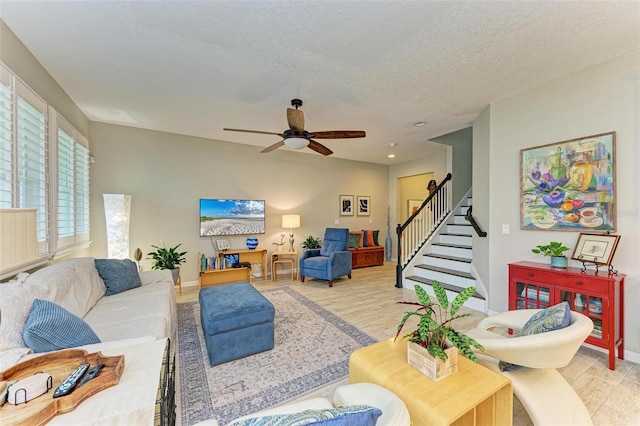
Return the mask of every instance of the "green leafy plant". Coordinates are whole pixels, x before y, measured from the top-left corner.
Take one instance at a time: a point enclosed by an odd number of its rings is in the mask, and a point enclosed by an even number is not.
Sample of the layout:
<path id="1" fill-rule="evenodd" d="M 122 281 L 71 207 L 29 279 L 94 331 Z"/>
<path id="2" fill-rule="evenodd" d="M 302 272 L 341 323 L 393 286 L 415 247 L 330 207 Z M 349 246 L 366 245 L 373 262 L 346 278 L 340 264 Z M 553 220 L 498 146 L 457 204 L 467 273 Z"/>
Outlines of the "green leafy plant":
<path id="1" fill-rule="evenodd" d="M 303 249 L 316 249 L 321 247 L 321 239 L 309 235 L 305 237 L 305 238 L 300 244 Z"/>
<path id="2" fill-rule="evenodd" d="M 531 251 L 536 254 L 541 254 L 545 256 L 561 257 L 565 257 L 563 252 L 570 249 L 564 246 L 561 242 L 551 242 L 546 245 L 539 245 Z"/>
<path id="3" fill-rule="evenodd" d="M 444 350 L 451 345 L 457 348 L 460 353 L 467 358 L 477 363 L 478 360 L 471 347 L 481 350 L 485 350 L 483 346 L 473 339 L 454 329 L 452 325 L 453 320 L 470 316 L 470 313 L 458 314 L 458 311 L 462 306 L 475 292 L 475 287 L 471 286 L 459 293 L 450 304 L 444 287 L 438 281 L 433 281 L 432 284 L 438 303 L 434 302 L 420 284 L 415 286 L 418 302 L 397 302 L 403 304 L 419 306 L 417 310 L 410 312 L 406 312 L 398 327 L 397 333 L 394 340 L 399 336 L 408 319 L 414 316 L 418 316 L 419 320 L 417 329 L 403 336 L 410 341 L 425 347 L 431 356 L 439 358 L 446 362 L 447 356 Z"/>
<path id="4" fill-rule="evenodd" d="M 162 269 L 173 269 L 186 261 L 184 255 L 188 252 L 178 252 L 177 249 L 182 245 L 180 244 L 174 247 L 166 248 L 163 243 L 163 247 L 159 247 L 154 245 L 150 246 L 157 249 L 147 254 L 148 258 L 154 261 L 152 268 L 153 270 Z"/>

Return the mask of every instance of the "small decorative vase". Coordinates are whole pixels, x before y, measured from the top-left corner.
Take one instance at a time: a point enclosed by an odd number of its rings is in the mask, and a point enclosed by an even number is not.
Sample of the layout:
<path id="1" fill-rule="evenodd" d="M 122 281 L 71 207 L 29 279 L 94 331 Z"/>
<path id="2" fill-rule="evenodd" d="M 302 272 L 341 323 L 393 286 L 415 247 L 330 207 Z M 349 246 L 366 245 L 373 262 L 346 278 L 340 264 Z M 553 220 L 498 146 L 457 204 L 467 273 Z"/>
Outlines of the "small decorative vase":
<path id="1" fill-rule="evenodd" d="M 551 263 L 550 263 L 552 268 L 562 269 L 566 269 L 568 266 L 568 258 L 567 258 L 563 256 L 551 256 Z"/>
<path id="2" fill-rule="evenodd" d="M 258 240 L 257 237 L 253 236 L 249 236 L 246 240 L 246 245 L 249 250 L 253 250 L 257 248 L 258 244 Z"/>
<path id="3" fill-rule="evenodd" d="M 445 349 L 447 356 L 447 361 L 443 362 L 440 358 L 435 358 L 430 355 L 427 349 L 413 342 L 408 341 L 407 344 L 407 360 L 408 364 L 432 380 L 436 382 L 458 371 L 458 348 L 452 347 Z"/>
<path id="4" fill-rule="evenodd" d="M 385 240 L 385 258 L 387 262 L 391 262 L 392 250 L 392 242 L 389 231 L 388 230 L 387 236 Z"/>

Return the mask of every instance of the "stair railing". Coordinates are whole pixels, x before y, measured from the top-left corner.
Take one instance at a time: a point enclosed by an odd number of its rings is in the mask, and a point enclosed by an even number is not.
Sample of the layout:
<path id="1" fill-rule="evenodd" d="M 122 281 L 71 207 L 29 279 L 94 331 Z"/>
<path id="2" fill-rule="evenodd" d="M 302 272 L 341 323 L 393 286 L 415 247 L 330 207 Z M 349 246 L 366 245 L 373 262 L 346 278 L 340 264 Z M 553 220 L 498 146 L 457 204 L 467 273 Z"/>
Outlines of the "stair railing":
<path id="1" fill-rule="evenodd" d="M 472 214 L 472 206 L 469 206 L 469 207 L 465 215 L 465 220 L 467 220 L 472 226 L 475 231 L 479 237 L 483 237 L 483 238 L 487 236 L 487 232 L 483 231 L 479 225 L 476 221 Z"/>
<path id="2" fill-rule="evenodd" d="M 410 216 L 403 225 L 398 224 L 396 228 L 397 240 L 397 246 L 396 287 L 402 289 L 402 273 L 407 264 L 413 259 L 436 229 L 440 223 L 449 214 L 451 207 L 450 194 L 452 193 L 451 186 L 452 176 L 450 172 L 436 188 Z"/>

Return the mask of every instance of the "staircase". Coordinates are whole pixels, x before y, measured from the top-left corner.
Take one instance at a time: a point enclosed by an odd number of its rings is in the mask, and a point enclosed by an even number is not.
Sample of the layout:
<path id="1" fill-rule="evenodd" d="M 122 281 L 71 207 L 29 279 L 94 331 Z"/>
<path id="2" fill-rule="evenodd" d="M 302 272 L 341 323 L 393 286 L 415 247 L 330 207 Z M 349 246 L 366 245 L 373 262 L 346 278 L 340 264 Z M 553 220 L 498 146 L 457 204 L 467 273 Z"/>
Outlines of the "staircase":
<path id="1" fill-rule="evenodd" d="M 473 228 L 465 218 L 465 214 L 472 203 L 472 197 L 468 196 L 458 208 L 437 228 L 435 233 L 421 250 L 421 255 L 415 256 L 419 259 L 413 264 L 413 275 L 405 274 L 404 287 L 413 289 L 416 284 L 420 284 L 430 295 L 434 295 L 431 284 L 434 280 L 440 282 L 446 290 L 450 303 L 457 294 L 470 286 L 476 286 L 476 293 L 463 305 L 482 312 L 487 312 L 487 304 L 484 291 L 477 285 L 476 280 L 472 273 L 472 236 Z"/>

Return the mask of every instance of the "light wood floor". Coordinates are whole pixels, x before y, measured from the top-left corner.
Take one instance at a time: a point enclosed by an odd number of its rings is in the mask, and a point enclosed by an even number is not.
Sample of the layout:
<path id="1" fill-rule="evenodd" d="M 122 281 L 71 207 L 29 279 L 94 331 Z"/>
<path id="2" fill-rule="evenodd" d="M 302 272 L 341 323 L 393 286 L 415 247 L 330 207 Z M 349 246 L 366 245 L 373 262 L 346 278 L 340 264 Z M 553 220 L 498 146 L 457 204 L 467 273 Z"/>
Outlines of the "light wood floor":
<path id="1" fill-rule="evenodd" d="M 395 264 L 389 263 L 383 266 L 353 270 L 351 281 L 346 278 L 335 280 L 331 289 L 326 281 L 307 279 L 305 283 L 290 280 L 291 275 L 280 274 L 277 282 L 254 279 L 253 286 L 260 290 L 283 286 L 291 286 L 310 299 L 378 340 L 386 339 L 395 336 L 397 326 L 407 307 L 396 303 L 397 301 L 417 301 L 414 290 L 395 288 Z M 571 363 L 560 371 L 585 402 L 595 425 L 640 425 L 640 365 L 618 359 L 615 372 L 608 369 L 606 354 L 584 347 L 579 350 Z M 514 425 L 532 425 L 530 419 L 518 401 L 514 399 Z M 198 300 L 198 286 L 183 286 L 182 292 L 177 294 L 178 303 Z M 474 316 L 461 319 L 456 326 L 463 330 L 471 328 L 486 315 L 477 311 L 467 310 Z M 320 388 L 310 394 L 304 395 L 300 399 L 317 396 L 330 397 L 337 386 L 348 383 L 344 381 Z"/>

